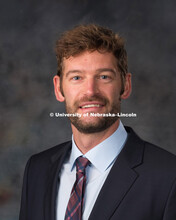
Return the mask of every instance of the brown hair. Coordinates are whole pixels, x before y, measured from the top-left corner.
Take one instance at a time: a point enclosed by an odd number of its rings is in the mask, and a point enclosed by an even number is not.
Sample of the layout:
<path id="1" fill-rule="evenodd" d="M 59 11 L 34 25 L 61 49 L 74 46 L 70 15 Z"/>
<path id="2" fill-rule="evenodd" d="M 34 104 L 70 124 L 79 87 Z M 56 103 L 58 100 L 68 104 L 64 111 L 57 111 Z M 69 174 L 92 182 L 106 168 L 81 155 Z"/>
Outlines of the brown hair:
<path id="1" fill-rule="evenodd" d="M 92 51 L 92 52 L 96 50 L 102 53 L 105 52 L 111 52 L 117 59 L 117 65 L 121 75 L 122 83 L 122 92 L 123 94 L 123 89 L 125 78 L 125 74 L 127 73 L 128 69 L 127 59 L 127 55 L 126 51 L 124 47 L 124 41 L 122 37 L 115 33 L 111 30 L 107 28 L 93 24 L 90 24 L 86 25 L 80 25 L 70 30 L 63 33 L 58 41 L 57 40 L 56 47 L 56 54 L 58 66 L 57 73 L 62 79 L 62 66 L 63 58 L 68 58 L 71 56 L 73 56 L 85 51 Z"/>

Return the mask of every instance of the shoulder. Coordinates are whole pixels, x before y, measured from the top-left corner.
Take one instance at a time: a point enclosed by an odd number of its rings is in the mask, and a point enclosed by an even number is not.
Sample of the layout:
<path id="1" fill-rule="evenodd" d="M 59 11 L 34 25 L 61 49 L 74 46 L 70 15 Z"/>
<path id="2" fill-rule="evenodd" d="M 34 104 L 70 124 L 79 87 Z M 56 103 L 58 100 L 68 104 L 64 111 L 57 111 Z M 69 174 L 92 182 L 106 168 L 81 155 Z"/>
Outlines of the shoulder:
<path id="1" fill-rule="evenodd" d="M 140 151 L 142 159 L 142 165 L 144 169 L 145 167 L 147 172 L 147 167 L 151 172 L 151 170 L 159 172 L 163 173 L 176 173 L 176 156 L 173 154 L 165 150 L 160 147 L 148 142 L 141 139 L 131 128 L 127 127 L 126 128 L 126 129 L 128 133 L 128 141 L 129 141 L 128 145 L 130 146 L 132 152 L 133 149 L 137 151 L 136 149 L 138 149 L 138 153 Z"/>
<path id="2" fill-rule="evenodd" d="M 157 176 L 161 179 L 166 179 L 162 181 L 176 180 L 176 156 L 173 154 L 159 147 L 147 142 L 145 142 L 145 149 L 143 159 L 143 169 L 147 172 L 152 172 L 156 179 L 157 177 L 155 176 Z"/>
<path id="3" fill-rule="evenodd" d="M 68 141 L 57 145 L 53 147 L 36 154 L 32 155 L 30 158 L 28 163 L 39 164 L 44 165 L 49 162 L 52 161 L 54 161 L 62 155 L 66 154 L 71 148 L 71 141 Z"/>
<path id="4" fill-rule="evenodd" d="M 131 127 L 129 127 L 125 126 L 125 128 L 128 134 L 128 140 L 131 144 L 140 145 L 145 148 L 144 150 L 149 153 L 152 153 L 154 157 L 159 154 L 162 157 L 169 158 L 174 160 L 176 159 L 176 155 L 173 154 L 162 148 L 151 143 L 140 138 Z"/>
<path id="5" fill-rule="evenodd" d="M 164 162 L 168 161 L 170 163 L 176 163 L 176 156 L 173 154 L 160 147 L 146 141 L 144 141 L 145 147 L 145 151 L 146 157 L 153 158 L 158 161 L 160 162 Z"/>

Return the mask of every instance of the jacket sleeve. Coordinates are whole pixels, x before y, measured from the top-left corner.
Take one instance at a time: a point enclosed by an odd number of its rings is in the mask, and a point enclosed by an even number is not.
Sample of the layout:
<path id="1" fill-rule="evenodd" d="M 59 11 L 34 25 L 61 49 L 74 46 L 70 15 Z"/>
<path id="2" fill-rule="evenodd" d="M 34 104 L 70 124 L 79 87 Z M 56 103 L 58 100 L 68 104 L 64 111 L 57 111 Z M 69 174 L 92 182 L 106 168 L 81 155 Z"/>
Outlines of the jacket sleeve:
<path id="1" fill-rule="evenodd" d="M 19 220 L 28 220 L 28 207 L 27 209 L 28 205 L 28 173 L 31 159 L 29 159 L 25 168 L 25 170 L 23 180 L 22 194 L 21 197 L 21 205 L 20 209 Z"/>
<path id="2" fill-rule="evenodd" d="M 163 220 L 176 220 L 176 178 L 174 182 L 172 185 L 170 192 L 168 196 L 168 199 L 166 204 L 165 209 Z"/>

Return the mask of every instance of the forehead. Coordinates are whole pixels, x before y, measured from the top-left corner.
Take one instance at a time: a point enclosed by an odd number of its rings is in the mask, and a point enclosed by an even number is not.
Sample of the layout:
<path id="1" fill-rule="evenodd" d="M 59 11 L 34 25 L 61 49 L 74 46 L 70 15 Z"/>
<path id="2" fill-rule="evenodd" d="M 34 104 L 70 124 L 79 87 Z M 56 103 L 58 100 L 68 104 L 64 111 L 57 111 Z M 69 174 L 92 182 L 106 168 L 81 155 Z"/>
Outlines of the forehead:
<path id="1" fill-rule="evenodd" d="M 74 56 L 72 56 L 66 59 L 65 57 L 63 60 L 63 71 L 65 71 L 69 69 L 89 69 L 106 68 L 117 68 L 117 61 L 115 57 L 112 53 L 107 52 L 103 53 L 101 53 L 97 51 L 89 52 L 90 51 L 86 51 L 82 53 Z"/>

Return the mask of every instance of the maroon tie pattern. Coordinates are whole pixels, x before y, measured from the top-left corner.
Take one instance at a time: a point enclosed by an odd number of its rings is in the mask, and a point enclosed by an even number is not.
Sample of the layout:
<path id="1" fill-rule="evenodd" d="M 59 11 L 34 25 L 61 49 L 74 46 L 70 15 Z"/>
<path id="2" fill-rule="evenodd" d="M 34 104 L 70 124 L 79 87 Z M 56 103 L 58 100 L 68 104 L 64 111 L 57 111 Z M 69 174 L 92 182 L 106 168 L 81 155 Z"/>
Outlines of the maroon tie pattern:
<path id="1" fill-rule="evenodd" d="M 89 163 L 90 163 L 88 159 L 87 158 L 79 157 L 78 157 L 75 162 L 76 166 L 76 180 L 72 189 L 69 201 L 67 207 L 65 216 L 65 220 L 81 220 L 82 218 L 82 211 L 84 199 L 84 194 L 85 190 L 86 180 L 85 170 Z"/>

